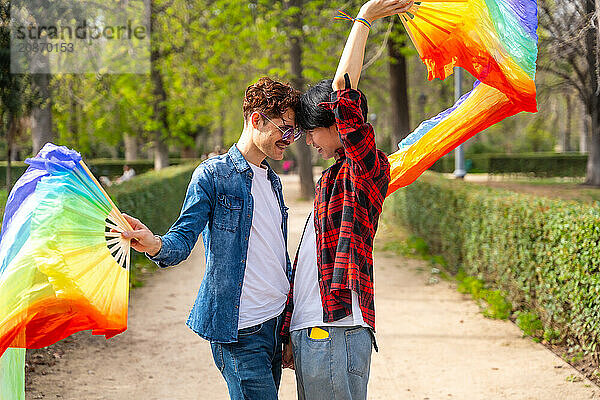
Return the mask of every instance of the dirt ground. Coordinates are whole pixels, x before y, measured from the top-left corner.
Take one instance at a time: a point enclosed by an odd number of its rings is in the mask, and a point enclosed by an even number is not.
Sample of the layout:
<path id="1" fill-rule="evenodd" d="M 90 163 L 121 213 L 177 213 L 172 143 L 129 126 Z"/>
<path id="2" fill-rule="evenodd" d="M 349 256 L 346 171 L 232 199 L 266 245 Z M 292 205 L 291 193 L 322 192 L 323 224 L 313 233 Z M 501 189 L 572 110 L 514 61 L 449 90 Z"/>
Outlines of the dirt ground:
<path id="1" fill-rule="evenodd" d="M 448 282 L 430 285 L 426 262 L 403 258 L 391 253 L 375 252 L 377 335 L 380 352 L 373 355 L 369 391 L 369 399 L 435 400 L 450 399 L 578 400 L 600 398 L 600 389 L 543 346 L 523 337 L 519 329 L 511 322 L 485 319 L 474 302 L 457 292 L 453 284 Z M 126 332 L 108 341 L 85 332 L 73 336 L 51 347 L 29 353 L 29 369 L 26 399 L 115 400 L 149 400 L 228 399 L 226 385 L 213 363 L 209 345 L 184 325 L 203 276 L 204 262 L 202 245 L 201 240 L 189 259 L 177 267 L 159 271 L 147 280 L 146 286 L 131 292 L 129 326 Z M 313 202 L 297 202 L 297 176 L 283 176 L 286 200 L 290 208 L 290 254 L 294 256 L 304 222 Z M 280 399 L 296 399 L 294 373 L 286 369 L 282 380 Z M 381 229 L 377 238 L 387 235 Z"/>

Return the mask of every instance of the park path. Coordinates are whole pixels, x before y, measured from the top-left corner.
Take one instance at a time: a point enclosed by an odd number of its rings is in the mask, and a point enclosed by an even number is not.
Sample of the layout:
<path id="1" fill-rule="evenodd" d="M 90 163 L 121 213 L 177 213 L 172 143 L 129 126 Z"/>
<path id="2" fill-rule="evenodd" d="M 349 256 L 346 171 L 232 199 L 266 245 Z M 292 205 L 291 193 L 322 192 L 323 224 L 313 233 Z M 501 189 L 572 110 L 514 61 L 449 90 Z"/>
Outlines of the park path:
<path id="1" fill-rule="evenodd" d="M 427 264 L 418 260 L 401 258 L 393 253 L 375 252 L 378 353 L 373 353 L 369 394 L 369 399 L 430 400 L 452 399 L 577 400 L 600 398 L 600 389 L 543 346 L 525 338 L 512 322 L 484 319 L 475 303 L 457 292 L 453 284 L 444 281 L 436 285 L 428 285 L 429 275 L 420 271 L 428 268 Z M 226 385 L 213 363 L 209 345 L 184 325 L 202 279 L 204 263 L 202 246 L 200 242 L 188 260 L 177 267 L 159 271 L 131 295 L 128 331 L 108 341 L 83 332 L 67 339 L 56 350 L 57 363 L 45 368 L 38 366 L 28 385 L 27 399 L 112 400 L 186 400 L 198 399 L 222 400 L 228 399 Z M 305 218 L 313 203 L 297 201 L 297 176 L 284 176 L 285 195 L 290 209 L 290 254 L 294 256 Z M 282 379 L 280 398 L 286 400 L 296 399 L 294 373 L 287 369 Z M 381 228 L 378 237 L 386 236 L 386 231 Z"/>

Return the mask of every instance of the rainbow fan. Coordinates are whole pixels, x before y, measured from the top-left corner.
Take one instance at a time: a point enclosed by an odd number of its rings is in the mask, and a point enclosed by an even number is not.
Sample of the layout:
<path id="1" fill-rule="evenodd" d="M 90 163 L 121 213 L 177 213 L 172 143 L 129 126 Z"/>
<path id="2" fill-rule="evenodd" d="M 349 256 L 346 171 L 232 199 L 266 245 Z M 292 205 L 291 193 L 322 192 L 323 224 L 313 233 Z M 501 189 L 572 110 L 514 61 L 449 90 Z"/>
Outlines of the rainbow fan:
<path id="1" fill-rule="evenodd" d="M 400 150 L 390 156 L 391 178 L 388 195 L 399 188 L 410 184 L 437 160 L 477 133 L 507 117 L 523 111 L 537 112 L 535 79 L 537 52 L 537 0 L 422 0 L 415 3 L 410 11 L 399 16 L 428 71 L 430 80 L 437 78 L 444 79 L 453 73 L 454 67 L 462 67 L 473 75 L 477 80 L 472 91 L 461 97 L 454 106 L 435 117 L 422 123 L 398 145 Z"/>
<path id="2" fill-rule="evenodd" d="M 132 229 L 76 152 L 47 143 L 35 158 L 27 160 L 29 167 L 11 192 L 6 206 L 0 240 L 0 355 L 4 353 L 0 367 L 0 395 L 12 390 L 14 395 L 5 398 L 17 399 L 21 397 L 22 383 L 23 370 L 15 371 L 15 365 L 22 365 L 24 358 L 22 349 L 48 346 L 76 332 L 91 329 L 92 333 L 109 338 L 126 330 L 129 283 L 130 241 L 121 238 L 120 232 Z"/>

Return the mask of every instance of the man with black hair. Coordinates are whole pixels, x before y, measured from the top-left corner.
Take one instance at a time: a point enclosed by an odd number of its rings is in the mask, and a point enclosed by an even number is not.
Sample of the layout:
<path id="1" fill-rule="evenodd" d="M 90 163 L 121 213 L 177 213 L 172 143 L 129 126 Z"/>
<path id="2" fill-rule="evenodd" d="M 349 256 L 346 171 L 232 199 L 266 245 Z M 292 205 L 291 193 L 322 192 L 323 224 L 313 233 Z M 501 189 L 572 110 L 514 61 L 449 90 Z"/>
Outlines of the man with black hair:
<path id="1" fill-rule="evenodd" d="M 371 23 L 379 18 L 404 12 L 412 7 L 413 0 L 371 0 L 363 5 L 349 36 L 334 79 L 321 81 L 302 96 L 296 110 L 296 122 L 307 132 L 306 143 L 316 148 L 324 159 L 335 157 L 335 163 L 324 172 L 317 185 L 313 211 L 307 220 L 292 271 L 292 283 L 287 302 L 282 333 L 285 341 L 283 358 L 284 366 L 295 368 L 299 399 L 366 399 L 372 346 L 377 350 L 374 334 L 375 320 L 373 277 L 373 241 L 390 180 L 390 166 L 386 155 L 376 148 L 374 128 L 366 122 L 368 109 L 366 98 L 357 88 L 363 62 L 365 46 Z"/>

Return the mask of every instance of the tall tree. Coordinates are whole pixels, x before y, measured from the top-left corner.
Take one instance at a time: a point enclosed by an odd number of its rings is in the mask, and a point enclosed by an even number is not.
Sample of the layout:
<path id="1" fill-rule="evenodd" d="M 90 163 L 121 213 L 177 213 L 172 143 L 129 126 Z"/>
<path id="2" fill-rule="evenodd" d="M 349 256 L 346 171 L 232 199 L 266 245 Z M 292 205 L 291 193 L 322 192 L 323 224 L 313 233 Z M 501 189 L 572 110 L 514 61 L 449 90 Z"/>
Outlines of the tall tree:
<path id="1" fill-rule="evenodd" d="M 397 144 L 409 134 L 411 128 L 410 121 L 408 91 L 407 66 L 408 66 L 406 54 L 409 50 L 407 46 L 407 39 L 400 19 L 392 15 L 392 31 L 387 44 L 388 49 L 389 61 L 390 94 L 391 104 L 391 128 L 392 148 L 395 149 Z"/>
<path id="2" fill-rule="evenodd" d="M 156 0 L 151 1 L 151 2 L 150 28 L 151 34 L 150 77 L 153 87 L 152 93 L 153 129 L 154 161 L 154 169 L 159 170 L 169 166 L 168 148 L 166 140 L 169 130 L 166 108 L 167 95 L 164 85 L 160 62 L 165 54 L 159 41 L 161 31 L 159 28 L 159 15 L 165 12 L 168 7 L 167 5 L 159 5 Z"/>
<path id="3" fill-rule="evenodd" d="M 584 104 L 586 113 L 591 122 L 591 131 L 588 148 L 589 154 L 586 175 L 586 184 L 600 187 L 600 95 L 598 73 L 599 41 L 598 37 L 597 0 L 541 0 L 539 4 L 540 38 L 540 47 L 545 49 L 546 54 L 538 58 L 539 69 L 555 74 L 574 88 Z"/>
<path id="4" fill-rule="evenodd" d="M 34 155 L 47 143 L 53 141 L 55 136 L 52 125 L 52 99 L 50 85 L 51 75 L 47 73 L 38 73 L 33 75 L 32 84 L 34 90 L 42 101 L 35 105 L 31 115 L 33 150 Z"/>
<path id="5" fill-rule="evenodd" d="M 303 15 L 302 10 L 303 4 L 303 0 L 287 0 L 286 5 L 288 10 L 290 31 L 289 36 L 290 59 L 292 84 L 297 90 L 303 91 L 305 86 L 302 63 L 303 51 Z M 296 143 L 301 192 L 301 198 L 310 199 L 314 197 L 314 180 L 313 176 L 311 151 L 303 138 Z"/>

